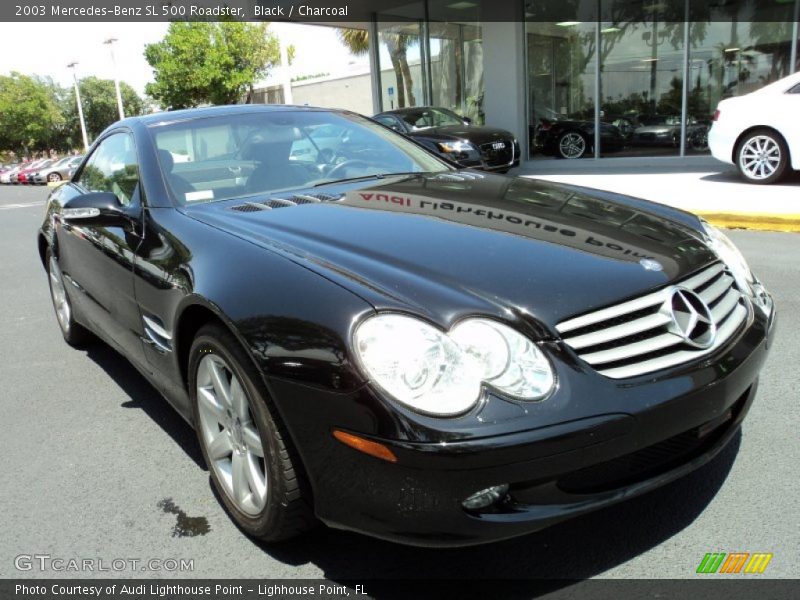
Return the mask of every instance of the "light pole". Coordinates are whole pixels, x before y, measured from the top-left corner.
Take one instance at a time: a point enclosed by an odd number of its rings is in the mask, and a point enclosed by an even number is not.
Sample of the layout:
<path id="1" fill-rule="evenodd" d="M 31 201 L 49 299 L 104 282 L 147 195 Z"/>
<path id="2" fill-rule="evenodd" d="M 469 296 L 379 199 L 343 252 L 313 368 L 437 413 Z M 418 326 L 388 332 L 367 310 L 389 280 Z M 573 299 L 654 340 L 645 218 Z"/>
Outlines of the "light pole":
<path id="1" fill-rule="evenodd" d="M 112 64 L 114 71 L 114 79 L 118 109 L 120 121 L 125 118 L 124 114 L 119 82 L 113 48 L 113 44 L 118 41 L 117 38 L 111 37 L 102 42 L 109 46 L 112 60 Z"/>
<path id="2" fill-rule="evenodd" d="M 67 65 L 67 67 L 72 69 L 73 75 L 75 92 L 76 96 L 78 112 L 82 136 L 85 151 L 88 151 L 89 147 L 88 138 L 85 123 L 80 95 L 78 82 L 75 67 L 78 63 L 74 61 Z"/>

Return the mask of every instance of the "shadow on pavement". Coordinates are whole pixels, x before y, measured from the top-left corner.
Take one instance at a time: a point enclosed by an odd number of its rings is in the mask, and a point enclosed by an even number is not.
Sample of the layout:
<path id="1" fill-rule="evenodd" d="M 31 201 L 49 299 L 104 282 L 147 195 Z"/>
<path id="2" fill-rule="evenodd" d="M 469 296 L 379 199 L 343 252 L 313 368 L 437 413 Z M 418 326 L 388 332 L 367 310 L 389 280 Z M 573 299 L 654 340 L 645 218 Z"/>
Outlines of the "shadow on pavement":
<path id="1" fill-rule="evenodd" d="M 750 185 L 755 189 L 762 187 L 757 184 L 749 184 L 742 180 L 735 169 L 732 167 L 723 172 L 709 174 L 699 178 L 703 181 L 731 183 L 740 183 L 743 185 Z M 778 183 L 769 185 L 768 188 L 792 187 L 800 184 L 800 172 L 794 171 L 788 174 Z"/>
<path id="2" fill-rule="evenodd" d="M 198 466 L 205 470 L 205 464 L 194 431 L 151 384 L 132 366 L 130 362 L 105 343 L 99 341 L 87 348 L 86 355 L 106 372 L 131 399 L 121 404 L 122 407 L 142 410 L 173 439 Z"/>

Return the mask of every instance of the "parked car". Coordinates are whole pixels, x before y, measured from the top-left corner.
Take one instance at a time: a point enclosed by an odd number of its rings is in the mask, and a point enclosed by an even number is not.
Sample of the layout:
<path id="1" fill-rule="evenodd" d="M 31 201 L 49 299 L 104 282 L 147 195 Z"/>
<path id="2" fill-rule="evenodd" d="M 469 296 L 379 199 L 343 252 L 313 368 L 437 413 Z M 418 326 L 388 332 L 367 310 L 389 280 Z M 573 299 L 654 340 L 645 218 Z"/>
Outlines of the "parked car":
<path id="1" fill-rule="evenodd" d="M 458 115 L 449 109 L 434 107 L 414 107 L 386 111 L 375 115 L 373 119 L 407 136 L 441 156 L 462 166 L 504 173 L 520 164 L 520 147 L 518 141 L 510 132 L 501 129 L 473 125 L 470 119 Z"/>
<path id="2" fill-rule="evenodd" d="M 69 156 L 56 161 L 47 167 L 40 167 L 31 177 L 32 183 L 39 184 L 44 184 L 49 182 L 53 183 L 62 181 L 70 177 L 70 171 L 78 166 L 83 157 L 81 156 Z"/>
<path id="3" fill-rule="evenodd" d="M 584 188 L 463 169 L 373 121 L 351 113 L 303 107 L 240 105 L 147 115 L 119 121 L 101 134 L 72 180 L 50 192 L 37 241 L 60 330 L 68 345 L 88 344 L 96 336 L 126 356 L 195 429 L 213 484 L 231 517 L 246 533 L 270 542 L 292 537 L 317 521 L 409 544 L 452 546 L 485 542 L 523 534 L 655 489 L 705 464 L 733 438 L 750 408 L 771 340 L 775 312 L 771 298 L 728 237 L 695 215 L 662 205 Z M 335 163 L 292 160 L 292 146 L 316 127 L 343 127 L 364 146 L 361 158 Z M 192 140 L 192 161 L 175 165 L 168 148 L 172 139 Z M 205 155 L 210 134 L 227 153 Z"/>
<path id="4" fill-rule="evenodd" d="M 595 130 L 594 122 L 581 120 L 540 118 L 539 123 L 535 128 L 533 134 L 535 152 L 567 159 L 576 159 L 593 154 Z M 600 122 L 601 152 L 612 152 L 622 150 L 626 144 L 626 137 L 616 125 Z"/>
<path id="5" fill-rule="evenodd" d="M 718 160 L 735 165 L 741 177 L 749 183 L 768 184 L 777 182 L 792 169 L 800 171 L 800 71 L 748 94 L 723 100 L 718 104 L 708 138 L 711 154 Z"/>
<path id="6" fill-rule="evenodd" d="M 682 120 L 680 115 L 649 115 L 640 119 L 641 125 L 634 130 L 631 140 L 631 146 L 664 146 L 676 148 L 680 146 Z M 687 120 L 686 135 L 687 147 L 699 151 L 706 150 L 708 146 L 708 141 L 707 137 L 708 125 L 700 122 L 694 117 L 689 116 Z"/>
<path id="7" fill-rule="evenodd" d="M 6 184 L 10 183 L 10 176 L 15 170 L 19 168 L 19 163 L 12 164 L 4 165 L 0 170 L 0 184 Z"/>
<path id="8" fill-rule="evenodd" d="M 16 177 L 16 183 L 25 185 L 33 183 L 31 179 L 35 172 L 41 169 L 49 166 L 55 162 L 53 159 L 41 159 L 34 162 L 26 168 L 19 171 Z"/>
<path id="9" fill-rule="evenodd" d="M 39 161 L 27 161 L 20 164 L 6 174 L 7 179 L 8 179 L 7 183 L 12 184 L 18 184 L 18 176 L 20 172 L 28 168 Z"/>

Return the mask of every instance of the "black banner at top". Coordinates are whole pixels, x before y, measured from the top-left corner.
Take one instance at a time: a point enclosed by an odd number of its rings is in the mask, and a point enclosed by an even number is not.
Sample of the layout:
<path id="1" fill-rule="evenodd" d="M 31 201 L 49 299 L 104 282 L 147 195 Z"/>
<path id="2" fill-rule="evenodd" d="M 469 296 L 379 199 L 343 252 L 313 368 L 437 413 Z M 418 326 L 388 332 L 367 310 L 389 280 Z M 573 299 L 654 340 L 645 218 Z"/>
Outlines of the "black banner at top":
<path id="1" fill-rule="evenodd" d="M 344 24 L 358 25 L 366 22 L 425 21 L 475 23 L 496 21 L 513 22 L 524 21 L 561 23 L 566 22 L 647 22 L 655 19 L 664 22 L 699 21 L 782 22 L 797 20 L 800 0 L 469 0 L 446 2 L 430 0 L 3 0 L 0 4 L 0 22 L 139 22 L 225 20 Z"/>

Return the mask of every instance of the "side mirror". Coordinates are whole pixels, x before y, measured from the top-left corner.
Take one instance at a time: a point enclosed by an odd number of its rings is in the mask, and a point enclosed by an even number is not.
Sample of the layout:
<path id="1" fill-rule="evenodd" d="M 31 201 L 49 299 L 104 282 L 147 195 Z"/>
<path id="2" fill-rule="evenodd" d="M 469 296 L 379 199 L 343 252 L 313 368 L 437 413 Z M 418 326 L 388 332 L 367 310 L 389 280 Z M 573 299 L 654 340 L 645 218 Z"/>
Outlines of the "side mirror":
<path id="1" fill-rule="evenodd" d="M 464 124 L 468 125 L 472 124 L 472 119 L 468 117 L 464 116 L 465 117 L 462 117 Z"/>
<path id="2" fill-rule="evenodd" d="M 64 219 L 70 221 L 81 221 L 111 225 L 121 224 L 130 220 L 116 195 L 110 192 L 91 192 L 74 197 L 63 205 L 61 214 Z"/>

